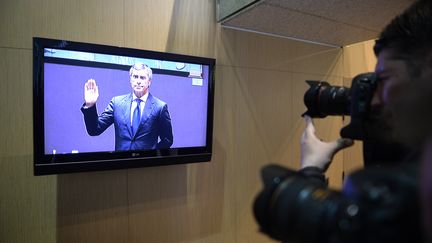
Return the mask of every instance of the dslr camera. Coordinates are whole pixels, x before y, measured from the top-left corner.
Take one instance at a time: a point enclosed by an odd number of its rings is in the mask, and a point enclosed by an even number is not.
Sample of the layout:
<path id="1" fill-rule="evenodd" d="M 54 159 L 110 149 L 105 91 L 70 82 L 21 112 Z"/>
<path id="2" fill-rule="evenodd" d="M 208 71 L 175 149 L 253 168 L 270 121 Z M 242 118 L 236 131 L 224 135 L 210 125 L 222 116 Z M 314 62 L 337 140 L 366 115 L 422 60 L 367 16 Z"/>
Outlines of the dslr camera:
<path id="1" fill-rule="evenodd" d="M 364 73 L 356 76 L 352 81 L 351 88 L 336 86 L 332 86 L 328 83 L 324 81 L 313 81 L 309 80 L 305 81 L 311 86 L 305 93 L 304 98 L 304 102 L 308 110 L 302 115 L 308 115 L 313 118 L 323 118 L 329 115 L 341 115 L 339 116 L 349 115 L 351 119 L 350 123 L 340 131 L 341 137 L 359 140 L 364 140 L 366 136 L 364 126 L 366 122 L 370 117 L 371 107 L 371 101 L 377 86 L 377 79 L 375 73 Z"/>
<path id="2" fill-rule="evenodd" d="M 361 140 L 363 143 L 364 166 L 378 166 L 392 164 L 396 162 L 401 162 L 409 151 L 404 146 L 397 142 L 392 138 L 392 128 L 385 117 L 386 115 L 385 111 L 381 105 L 376 105 L 372 106 L 371 102 L 377 88 L 378 80 L 375 73 L 370 72 L 360 74 L 354 77 L 350 88 L 339 86 L 332 86 L 328 83 L 324 81 L 317 81 L 305 80 L 310 86 L 304 95 L 304 100 L 307 110 L 303 115 L 308 115 L 313 118 L 324 118 L 328 116 L 350 116 L 350 120 L 349 124 L 340 130 L 340 137 L 356 140 Z"/>

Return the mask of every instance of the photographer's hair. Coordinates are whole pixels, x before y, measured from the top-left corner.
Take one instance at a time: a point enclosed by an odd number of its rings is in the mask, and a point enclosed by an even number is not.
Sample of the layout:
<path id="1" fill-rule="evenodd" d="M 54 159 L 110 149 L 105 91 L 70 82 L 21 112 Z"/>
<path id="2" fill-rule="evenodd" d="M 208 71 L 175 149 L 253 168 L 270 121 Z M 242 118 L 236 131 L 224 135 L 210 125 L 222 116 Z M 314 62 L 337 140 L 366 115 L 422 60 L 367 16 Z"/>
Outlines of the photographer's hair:
<path id="1" fill-rule="evenodd" d="M 132 75 L 133 70 L 145 70 L 148 74 L 149 79 L 152 80 L 152 72 L 151 68 L 146 65 L 147 64 L 141 63 L 135 63 L 131 68 L 129 74 Z"/>
<path id="2" fill-rule="evenodd" d="M 419 63 L 424 65 L 426 63 L 431 64 L 432 44 L 432 0 L 419 0 L 413 4 L 400 15 L 393 19 L 390 24 L 387 25 L 381 33 L 379 39 L 375 42 L 374 51 L 377 56 L 384 49 L 391 49 L 396 56 L 396 58 L 400 58 L 406 60 L 408 65 L 414 65 Z M 415 70 L 411 70 L 412 71 L 415 75 Z M 414 66 L 409 67 L 416 69 Z"/>

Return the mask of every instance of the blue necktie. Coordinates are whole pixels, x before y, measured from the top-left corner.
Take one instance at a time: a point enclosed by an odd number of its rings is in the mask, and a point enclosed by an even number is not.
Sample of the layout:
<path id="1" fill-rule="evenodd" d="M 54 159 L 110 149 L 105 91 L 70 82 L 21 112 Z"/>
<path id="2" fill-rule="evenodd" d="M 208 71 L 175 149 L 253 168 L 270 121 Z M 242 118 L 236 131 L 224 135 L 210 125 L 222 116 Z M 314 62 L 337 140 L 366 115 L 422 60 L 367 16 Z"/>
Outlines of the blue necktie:
<path id="1" fill-rule="evenodd" d="M 141 114 L 140 105 L 141 99 L 135 99 L 135 100 L 137 103 L 137 105 L 133 113 L 132 124 L 132 133 L 135 134 L 137 130 L 140 123 Z"/>

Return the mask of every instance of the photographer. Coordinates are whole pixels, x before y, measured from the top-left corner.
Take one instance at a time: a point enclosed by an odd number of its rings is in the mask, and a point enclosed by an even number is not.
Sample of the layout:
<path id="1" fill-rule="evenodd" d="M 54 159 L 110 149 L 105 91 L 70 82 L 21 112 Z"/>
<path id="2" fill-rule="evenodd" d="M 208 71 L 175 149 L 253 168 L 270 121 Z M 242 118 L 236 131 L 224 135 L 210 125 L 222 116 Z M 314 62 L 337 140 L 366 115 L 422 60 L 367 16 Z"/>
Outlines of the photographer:
<path id="1" fill-rule="evenodd" d="M 263 232 L 278 240 L 298 242 L 421 242 L 423 238 L 421 222 L 419 194 L 419 152 L 431 137 L 429 106 L 432 95 L 432 1 L 420 0 L 395 19 L 384 29 L 376 43 L 374 50 L 378 60 L 375 71 L 377 86 L 371 104 L 371 114 L 374 114 L 375 107 L 384 107 L 383 111 L 377 119 L 380 127 L 384 124 L 385 130 L 391 130 L 392 134 L 380 134 L 386 137 L 390 137 L 396 142 L 401 142 L 410 148 L 411 154 L 406 157 L 399 154 L 391 166 L 382 167 L 369 166 L 350 175 L 341 192 L 327 189 L 324 173 L 336 152 L 352 144 L 352 140 L 344 139 L 328 143 L 321 141 L 316 137 L 312 119 L 305 115 L 306 127 L 302 137 L 302 154 L 301 159 L 302 167 L 301 171 L 294 171 L 275 165 L 265 167 L 262 172 L 264 188 L 257 198 L 254 205 L 254 213 Z M 427 194 L 428 186 L 424 178 L 423 200 L 426 213 L 431 211 Z M 431 163 L 426 154 L 423 158 L 425 167 Z M 401 146 L 395 143 L 394 153 Z M 374 140 L 388 142 L 388 138 Z"/>

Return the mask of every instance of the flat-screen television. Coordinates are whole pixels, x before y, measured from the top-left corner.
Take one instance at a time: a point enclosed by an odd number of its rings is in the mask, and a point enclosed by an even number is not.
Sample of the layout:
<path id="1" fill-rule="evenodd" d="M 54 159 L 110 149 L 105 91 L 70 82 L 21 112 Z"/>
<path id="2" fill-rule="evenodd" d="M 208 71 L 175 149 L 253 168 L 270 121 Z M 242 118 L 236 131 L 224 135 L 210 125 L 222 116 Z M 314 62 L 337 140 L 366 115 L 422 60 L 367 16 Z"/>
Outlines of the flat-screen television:
<path id="1" fill-rule="evenodd" d="M 34 175 L 41 175 L 100 170 L 106 170 L 210 161 L 212 153 L 212 144 L 215 59 L 185 55 L 79 42 L 34 37 L 33 42 L 33 91 L 34 147 Z"/>

